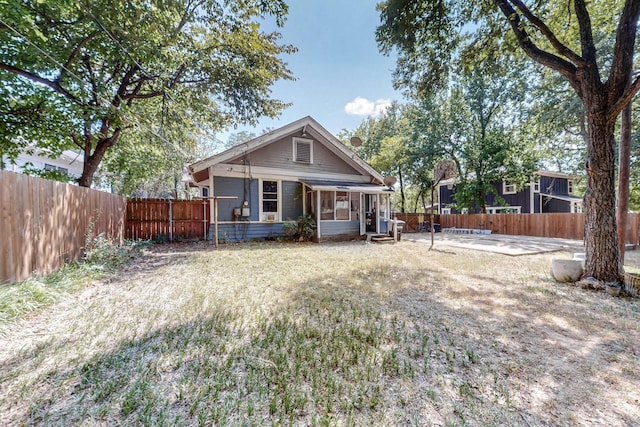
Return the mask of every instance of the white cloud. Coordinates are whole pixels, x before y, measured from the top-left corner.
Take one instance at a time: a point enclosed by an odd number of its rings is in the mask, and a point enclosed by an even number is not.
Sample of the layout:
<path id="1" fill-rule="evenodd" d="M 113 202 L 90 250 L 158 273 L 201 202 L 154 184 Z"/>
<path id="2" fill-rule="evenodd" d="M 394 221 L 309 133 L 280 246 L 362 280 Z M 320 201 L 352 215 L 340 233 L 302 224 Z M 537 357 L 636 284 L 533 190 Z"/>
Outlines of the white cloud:
<path id="1" fill-rule="evenodd" d="M 347 114 L 361 116 L 372 116 L 377 117 L 385 113 L 392 103 L 392 99 L 379 99 L 374 102 L 359 96 L 352 101 L 346 104 L 344 108 Z"/>

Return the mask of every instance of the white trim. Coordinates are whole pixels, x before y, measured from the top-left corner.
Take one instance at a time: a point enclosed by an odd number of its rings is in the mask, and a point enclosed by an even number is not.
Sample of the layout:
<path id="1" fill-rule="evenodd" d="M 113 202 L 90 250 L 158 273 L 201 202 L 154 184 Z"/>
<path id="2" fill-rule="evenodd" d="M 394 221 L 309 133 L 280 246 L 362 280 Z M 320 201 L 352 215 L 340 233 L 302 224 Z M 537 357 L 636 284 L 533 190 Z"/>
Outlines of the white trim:
<path id="1" fill-rule="evenodd" d="M 571 196 L 574 192 L 575 187 L 573 179 L 567 179 L 567 193 Z"/>
<path id="2" fill-rule="evenodd" d="M 271 178 L 278 177 L 279 179 L 295 181 L 306 179 L 326 180 L 330 180 L 352 182 L 371 183 L 370 177 L 362 175 L 339 174 L 310 172 L 295 170 L 281 169 L 269 167 L 251 166 L 251 178 Z M 214 176 L 237 178 L 246 178 L 247 176 L 244 165 L 232 164 L 218 164 L 211 167 L 210 172 L 216 175 Z"/>
<path id="3" fill-rule="evenodd" d="M 293 162 L 297 163 L 308 164 L 313 164 L 313 140 L 311 139 L 296 137 L 292 137 L 293 153 Z M 298 143 L 305 144 L 309 144 L 309 162 L 298 159 Z"/>
<path id="4" fill-rule="evenodd" d="M 259 201 L 259 222 L 281 222 L 282 208 L 282 181 L 275 178 L 269 179 L 258 179 Z M 277 183 L 277 212 L 273 213 L 263 211 L 263 181 L 273 181 Z M 273 219 L 267 219 L 272 217 L 270 216 L 273 215 Z"/>
<path id="5" fill-rule="evenodd" d="M 510 183 L 505 180 L 502 181 L 503 187 L 502 195 L 510 195 L 517 194 L 517 188 L 516 184 Z M 508 187 L 513 187 L 513 189 L 508 191 Z"/>
<path id="6" fill-rule="evenodd" d="M 521 206 L 499 206 L 495 207 L 486 207 L 487 214 L 496 214 L 500 213 L 497 211 L 508 210 L 513 210 L 517 211 L 512 213 L 515 213 L 520 214 L 521 212 Z"/>

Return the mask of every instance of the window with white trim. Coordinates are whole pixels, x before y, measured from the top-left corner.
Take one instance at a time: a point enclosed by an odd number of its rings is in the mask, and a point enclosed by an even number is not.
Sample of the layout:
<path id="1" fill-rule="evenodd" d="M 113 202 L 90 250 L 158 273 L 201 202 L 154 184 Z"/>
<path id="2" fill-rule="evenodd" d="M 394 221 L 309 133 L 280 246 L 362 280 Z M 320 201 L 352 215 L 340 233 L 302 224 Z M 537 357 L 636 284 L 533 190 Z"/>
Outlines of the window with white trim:
<path id="1" fill-rule="evenodd" d="M 517 189 L 516 184 L 510 182 L 504 181 L 503 182 L 503 191 L 502 193 L 506 195 L 507 194 L 515 194 L 517 193 Z"/>
<path id="2" fill-rule="evenodd" d="M 335 220 L 349 220 L 350 211 L 349 206 L 349 193 L 345 191 L 336 191 L 335 216 Z"/>
<path id="3" fill-rule="evenodd" d="M 486 209 L 486 213 L 489 214 L 507 214 L 511 213 L 520 214 L 521 212 L 521 206 L 502 206 L 498 207 L 487 207 Z"/>
<path id="4" fill-rule="evenodd" d="M 451 213 L 451 208 L 442 208 L 441 210 L 441 214 L 444 215 L 450 215 Z"/>
<path id="5" fill-rule="evenodd" d="M 583 213 L 583 206 L 582 202 L 571 202 L 571 213 Z"/>
<path id="6" fill-rule="evenodd" d="M 320 191 L 320 220 L 334 220 L 334 204 L 335 192 L 331 191 Z"/>
<path id="7" fill-rule="evenodd" d="M 359 219 L 359 206 L 360 208 L 359 194 L 345 191 L 320 191 L 320 220 L 328 220 L 347 221 L 351 220 L 355 221 Z"/>
<path id="8" fill-rule="evenodd" d="M 573 180 L 568 180 L 568 194 L 573 194 L 574 188 L 574 184 Z"/>
<path id="9" fill-rule="evenodd" d="M 294 162 L 312 164 L 313 162 L 313 140 L 300 138 L 293 138 L 293 156 Z"/>
<path id="10" fill-rule="evenodd" d="M 280 184 L 278 180 L 262 180 L 262 184 L 260 188 L 261 210 L 261 219 L 264 221 L 279 221 L 279 206 Z"/>
<path id="11" fill-rule="evenodd" d="M 541 192 L 540 191 L 540 180 L 539 178 L 535 181 L 534 182 L 533 191 L 537 193 Z"/>

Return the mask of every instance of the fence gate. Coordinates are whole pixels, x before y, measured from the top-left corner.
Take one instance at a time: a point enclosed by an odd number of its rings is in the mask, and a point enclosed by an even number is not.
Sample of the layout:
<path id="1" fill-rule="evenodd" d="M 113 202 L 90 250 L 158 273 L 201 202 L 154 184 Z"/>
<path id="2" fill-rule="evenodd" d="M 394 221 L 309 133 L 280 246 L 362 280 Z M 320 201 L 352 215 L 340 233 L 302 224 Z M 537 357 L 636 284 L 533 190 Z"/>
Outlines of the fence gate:
<path id="1" fill-rule="evenodd" d="M 181 200 L 159 199 L 128 199 L 127 204 L 126 233 L 125 238 L 135 240 L 139 239 L 159 241 L 206 240 L 210 215 L 210 208 L 207 200 Z"/>

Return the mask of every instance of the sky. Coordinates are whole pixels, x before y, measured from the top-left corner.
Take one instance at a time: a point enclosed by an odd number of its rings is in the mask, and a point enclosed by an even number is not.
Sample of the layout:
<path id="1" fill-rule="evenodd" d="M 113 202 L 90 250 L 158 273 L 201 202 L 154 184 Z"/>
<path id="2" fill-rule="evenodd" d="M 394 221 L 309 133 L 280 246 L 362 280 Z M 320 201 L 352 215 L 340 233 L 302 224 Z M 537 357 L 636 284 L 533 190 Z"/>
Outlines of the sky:
<path id="1" fill-rule="evenodd" d="M 277 29 L 282 35 L 281 43 L 295 45 L 299 52 L 284 57 L 296 81 L 279 81 L 272 88 L 272 97 L 294 105 L 283 111 L 278 119 L 262 119 L 256 127 L 239 127 L 217 135 L 225 143 L 230 134 L 245 131 L 260 135 L 268 128 L 278 128 L 306 116 L 311 116 L 335 136 L 343 129 L 353 130 L 368 116 L 380 114 L 393 100 L 402 101 L 401 93 L 392 88 L 392 72 L 395 67 L 395 58 L 385 56 L 378 51 L 375 35 L 375 30 L 380 21 L 379 13 L 375 8 L 377 0 L 288 0 L 289 14 L 284 27 Z"/>

